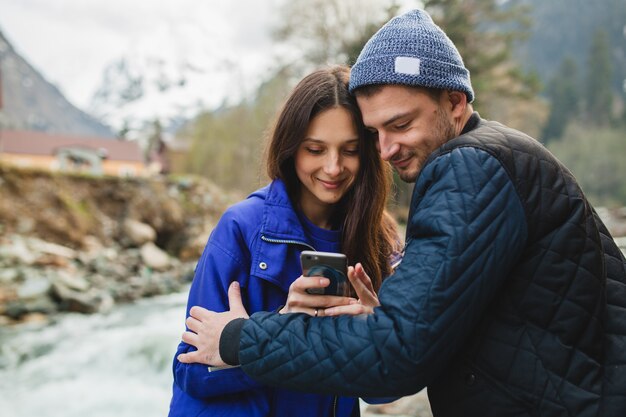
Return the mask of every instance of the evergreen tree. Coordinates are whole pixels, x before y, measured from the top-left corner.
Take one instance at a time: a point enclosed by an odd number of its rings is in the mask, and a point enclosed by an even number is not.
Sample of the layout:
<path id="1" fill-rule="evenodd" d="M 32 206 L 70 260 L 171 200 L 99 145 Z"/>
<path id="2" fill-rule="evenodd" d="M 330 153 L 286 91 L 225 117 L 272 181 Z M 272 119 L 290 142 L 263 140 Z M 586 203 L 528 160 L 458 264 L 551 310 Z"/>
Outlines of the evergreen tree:
<path id="1" fill-rule="evenodd" d="M 118 130 L 117 136 L 119 140 L 127 140 L 128 138 L 128 133 L 131 131 L 129 121 L 125 119 L 122 126 L 119 131 Z"/>
<path id="2" fill-rule="evenodd" d="M 533 76 L 521 73 L 511 54 L 513 44 L 526 36 L 530 23 L 528 19 L 529 9 L 522 5 L 507 4 L 505 8 L 499 0 L 425 0 L 422 5 L 432 16 L 434 21 L 441 26 L 458 48 L 466 66 L 471 74 L 473 87 L 477 94 L 475 108 L 488 110 L 487 105 L 497 106 L 500 98 L 516 98 L 522 100 L 534 97 L 540 87 Z"/>
<path id="3" fill-rule="evenodd" d="M 586 115 L 589 122 L 599 126 L 604 126 L 608 125 L 612 117 L 612 94 L 611 87 L 612 67 L 608 41 L 605 30 L 598 30 L 594 35 L 588 56 L 586 84 Z"/>
<path id="4" fill-rule="evenodd" d="M 543 140 L 545 144 L 554 139 L 560 139 L 567 125 L 572 119 L 578 115 L 579 109 L 578 77 L 575 62 L 568 57 L 563 60 L 560 68 L 548 86 L 548 97 L 550 101 L 550 112 L 549 117 L 542 134 Z"/>
<path id="5" fill-rule="evenodd" d="M 153 120 L 152 125 L 152 131 L 148 138 L 145 152 L 145 156 L 146 160 L 149 160 L 154 152 L 157 152 L 163 141 L 163 131 L 162 124 L 158 118 Z"/>

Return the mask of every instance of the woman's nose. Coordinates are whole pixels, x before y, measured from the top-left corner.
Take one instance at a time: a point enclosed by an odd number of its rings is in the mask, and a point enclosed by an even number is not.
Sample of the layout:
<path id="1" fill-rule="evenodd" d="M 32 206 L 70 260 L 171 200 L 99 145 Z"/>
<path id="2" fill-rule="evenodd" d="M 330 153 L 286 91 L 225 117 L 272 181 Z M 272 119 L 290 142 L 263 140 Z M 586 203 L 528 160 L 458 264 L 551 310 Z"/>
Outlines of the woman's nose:
<path id="1" fill-rule="evenodd" d="M 341 159 L 338 155 L 334 154 L 330 154 L 327 159 L 325 163 L 324 169 L 325 173 L 331 176 L 336 176 L 340 174 L 342 170 Z"/>

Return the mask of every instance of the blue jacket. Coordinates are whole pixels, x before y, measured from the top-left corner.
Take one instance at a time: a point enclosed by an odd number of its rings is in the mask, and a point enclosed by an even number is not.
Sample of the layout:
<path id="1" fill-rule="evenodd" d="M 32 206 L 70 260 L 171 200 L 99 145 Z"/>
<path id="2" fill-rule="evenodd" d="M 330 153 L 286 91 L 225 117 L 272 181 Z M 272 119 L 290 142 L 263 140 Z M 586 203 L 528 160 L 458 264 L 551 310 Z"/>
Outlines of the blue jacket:
<path id="1" fill-rule="evenodd" d="M 313 250 L 294 211 L 283 183 L 278 180 L 250 195 L 247 199 L 231 207 L 226 211 L 213 231 L 198 263 L 188 299 L 187 316 L 191 307 L 197 305 L 215 311 L 224 311 L 228 309 L 227 289 L 232 281 L 238 281 L 241 285 L 243 302 L 248 312 L 273 311 L 285 303 L 290 284 L 301 275 L 299 256 L 302 250 Z M 170 417 L 183 416 L 243 416 L 248 417 L 261 416 L 310 417 L 358 415 L 358 399 L 329 395 L 309 394 L 265 386 L 248 377 L 239 367 L 209 372 L 207 366 L 199 364 L 183 364 L 174 359 L 173 367 L 174 377 L 173 395 L 170 407 Z M 196 349 L 181 341 L 175 355 Z"/>
<path id="2" fill-rule="evenodd" d="M 248 320 L 231 321 L 224 331 L 233 335 L 240 328 L 239 359 L 245 372 L 269 384 L 284 386 L 294 384 L 320 393 L 331 392 L 346 395 L 398 395 L 415 393 L 427 385 L 434 416 L 539 416 L 622 417 L 626 408 L 626 260 L 580 189 L 571 173 L 534 139 L 498 123 L 474 117 L 476 128 L 444 144 L 427 159 L 414 186 L 404 259 L 394 275 L 384 281 L 379 296 L 382 305 L 367 317 L 339 317 L 335 319 L 256 313 Z M 292 355 L 275 355 L 278 350 Z"/>

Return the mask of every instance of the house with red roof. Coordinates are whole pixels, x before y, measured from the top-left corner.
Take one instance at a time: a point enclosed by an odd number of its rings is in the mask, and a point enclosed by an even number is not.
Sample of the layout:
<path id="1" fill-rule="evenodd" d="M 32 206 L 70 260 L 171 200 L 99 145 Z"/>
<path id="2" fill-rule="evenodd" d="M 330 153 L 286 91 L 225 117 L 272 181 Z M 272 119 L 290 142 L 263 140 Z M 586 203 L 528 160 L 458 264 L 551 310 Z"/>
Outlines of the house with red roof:
<path id="1" fill-rule="evenodd" d="M 132 176 L 147 176 L 148 172 L 140 147 L 136 142 L 97 138 L 52 134 L 34 131 L 0 130 L 0 162 L 19 167 L 55 171 L 87 173 L 93 175 Z"/>

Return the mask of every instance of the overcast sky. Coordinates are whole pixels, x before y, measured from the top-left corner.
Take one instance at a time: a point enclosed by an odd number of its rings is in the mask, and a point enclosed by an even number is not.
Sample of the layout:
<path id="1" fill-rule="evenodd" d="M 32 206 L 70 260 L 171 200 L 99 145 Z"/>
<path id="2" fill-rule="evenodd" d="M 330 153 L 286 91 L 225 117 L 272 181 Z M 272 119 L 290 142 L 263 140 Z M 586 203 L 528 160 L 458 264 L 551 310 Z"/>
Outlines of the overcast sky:
<path id="1" fill-rule="evenodd" d="M 176 54 L 210 58 L 213 65 L 222 65 L 226 62 L 234 62 L 244 78 L 255 72 L 260 63 L 267 63 L 271 46 L 268 29 L 272 23 L 273 7 L 282 0 L 242 0 L 232 1 L 210 0 L 0 0 L 0 29 L 18 52 L 51 82 L 59 87 L 71 102 L 82 108 L 87 107 L 102 78 L 102 73 L 107 64 L 132 53 Z"/>

